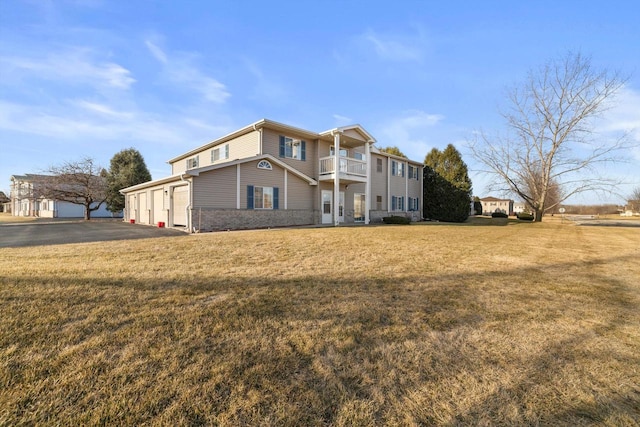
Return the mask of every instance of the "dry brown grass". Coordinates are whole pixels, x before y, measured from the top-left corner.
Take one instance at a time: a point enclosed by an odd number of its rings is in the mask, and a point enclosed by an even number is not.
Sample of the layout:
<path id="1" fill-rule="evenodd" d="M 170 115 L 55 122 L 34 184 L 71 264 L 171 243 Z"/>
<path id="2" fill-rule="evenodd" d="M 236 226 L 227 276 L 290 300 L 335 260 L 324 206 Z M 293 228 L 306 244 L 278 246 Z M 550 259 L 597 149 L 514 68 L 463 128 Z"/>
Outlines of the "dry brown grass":
<path id="1" fill-rule="evenodd" d="M 0 250 L 0 424 L 297 425 L 637 425 L 640 418 L 640 229 L 584 227 L 556 223 L 512 224 L 501 227 L 430 225 L 255 231 L 209 234 L 174 238 Z"/>
<path id="2" fill-rule="evenodd" d="M 14 216 L 10 213 L 2 212 L 0 212 L 0 223 L 7 223 L 28 222 L 33 221 L 36 219 L 32 217 L 18 217 Z"/>

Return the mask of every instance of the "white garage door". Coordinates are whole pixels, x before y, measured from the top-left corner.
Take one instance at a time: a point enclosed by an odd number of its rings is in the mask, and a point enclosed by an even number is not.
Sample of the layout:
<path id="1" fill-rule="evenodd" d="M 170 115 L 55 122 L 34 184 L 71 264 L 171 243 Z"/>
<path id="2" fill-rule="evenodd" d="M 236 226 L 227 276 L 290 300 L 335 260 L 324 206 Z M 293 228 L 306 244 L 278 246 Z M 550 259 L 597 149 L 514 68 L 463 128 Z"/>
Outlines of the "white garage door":
<path id="1" fill-rule="evenodd" d="M 129 219 L 137 220 L 137 215 L 136 202 L 135 195 L 131 194 L 133 195 L 129 195 L 127 208 L 128 210 L 127 214 Z"/>
<path id="2" fill-rule="evenodd" d="M 147 204 L 147 193 L 140 193 L 139 196 L 139 222 L 143 224 L 148 224 L 149 222 L 149 212 Z"/>
<path id="3" fill-rule="evenodd" d="M 153 198 L 152 196 L 153 204 L 153 217 L 152 219 L 154 224 L 157 224 L 159 222 L 166 222 L 163 213 L 164 206 L 163 203 L 163 189 L 153 191 Z"/>
<path id="4" fill-rule="evenodd" d="M 179 187 L 174 187 L 173 192 L 173 207 L 172 211 L 173 219 L 173 226 L 187 226 L 187 221 L 186 208 L 188 204 L 188 186 L 181 186 Z"/>

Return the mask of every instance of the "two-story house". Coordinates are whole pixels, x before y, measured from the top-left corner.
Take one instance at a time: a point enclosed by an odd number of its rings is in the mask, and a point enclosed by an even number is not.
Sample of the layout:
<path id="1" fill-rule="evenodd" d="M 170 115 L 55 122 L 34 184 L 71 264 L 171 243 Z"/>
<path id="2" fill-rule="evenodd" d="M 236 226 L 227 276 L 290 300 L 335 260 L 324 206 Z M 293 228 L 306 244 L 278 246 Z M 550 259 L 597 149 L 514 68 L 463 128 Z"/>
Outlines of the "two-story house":
<path id="1" fill-rule="evenodd" d="M 375 139 L 360 125 L 345 126 L 318 133 L 263 119 L 169 160 L 172 175 L 120 190 L 125 196 L 125 221 L 147 224 L 163 223 L 170 227 L 184 227 L 189 231 L 205 231 L 227 229 L 275 227 L 300 225 L 380 222 L 385 215 L 403 215 L 419 221 L 422 210 L 422 163 L 381 152 L 374 147 Z"/>
<path id="2" fill-rule="evenodd" d="M 46 182 L 54 177 L 53 176 L 37 174 L 26 174 L 24 175 L 14 175 L 10 177 L 11 182 L 10 199 L 12 216 L 17 216 L 51 218 L 84 218 L 84 206 L 82 205 L 54 199 L 45 196 L 45 187 L 52 184 Z M 108 210 L 104 203 L 97 210 L 92 213 L 92 217 L 109 218 L 120 215 L 115 215 Z"/>
<path id="3" fill-rule="evenodd" d="M 495 212 L 500 212 L 505 213 L 509 215 L 513 215 L 514 211 L 514 201 L 510 199 L 500 199 L 495 197 L 489 196 L 490 197 L 481 198 L 480 200 L 483 209 L 483 213 L 489 215 Z"/>

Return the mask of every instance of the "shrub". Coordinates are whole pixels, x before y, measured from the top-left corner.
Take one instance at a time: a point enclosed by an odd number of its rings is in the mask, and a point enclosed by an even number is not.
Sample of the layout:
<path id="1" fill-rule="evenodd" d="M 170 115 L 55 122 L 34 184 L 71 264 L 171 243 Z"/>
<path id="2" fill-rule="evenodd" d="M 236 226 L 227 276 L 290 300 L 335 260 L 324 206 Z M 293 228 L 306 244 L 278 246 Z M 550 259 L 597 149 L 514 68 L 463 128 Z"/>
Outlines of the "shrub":
<path id="1" fill-rule="evenodd" d="M 491 214 L 492 218 L 508 218 L 508 215 L 506 213 L 500 212 L 494 212 Z"/>
<path id="2" fill-rule="evenodd" d="M 534 216 L 532 214 L 523 212 L 521 213 L 517 213 L 516 215 L 517 219 L 525 221 L 532 221 L 534 220 Z"/>
<path id="3" fill-rule="evenodd" d="M 383 217 L 383 222 L 386 224 L 410 224 L 411 221 L 410 218 L 405 217 L 401 216 L 389 216 L 387 217 Z"/>

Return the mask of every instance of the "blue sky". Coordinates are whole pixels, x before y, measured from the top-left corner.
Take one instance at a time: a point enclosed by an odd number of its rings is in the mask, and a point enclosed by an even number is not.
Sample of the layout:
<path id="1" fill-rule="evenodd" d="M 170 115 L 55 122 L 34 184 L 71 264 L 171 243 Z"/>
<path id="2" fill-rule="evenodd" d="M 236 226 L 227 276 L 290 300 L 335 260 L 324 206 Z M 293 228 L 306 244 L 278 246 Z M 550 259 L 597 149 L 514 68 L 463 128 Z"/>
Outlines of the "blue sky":
<path id="1" fill-rule="evenodd" d="M 0 189 L 8 193 L 10 175 L 41 172 L 52 165 L 89 156 L 107 168 L 114 153 L 132 146 L 141 152 L 155 180 L 170 174 L 167 160 L 263 117 L 318 132 L 346 124 L 359 123 L 377 138 L 379 146 L 396 145 L 411 158 L 422 161 L 428 151 L 454 143 L 469 166 L 475 195 L 486 196 L 486 180 L 464 146 L 476 130 L 499 131 L 504 125 L 498 109 L 506 106 L 506 89 L 525 79 L 527 71 L 574 50 L 591 57 L 594 67 L 618 70 L 630 77 L 619 96 L 617 107 L 605 113 L 599 126 L 604 136 L 625 130 L 640 144 L 640 1 L 620 1 L 203 1 L 1 0 L 0 11 Z M 640 149 L 627 153 L 628 162 L 609 167 L 609 173 L 629 182 L 619 190 L 624 196 L 640 183 Z M 590 194 L 571 200 L 576 203 L 623 203 L 622 197 Z"/>

